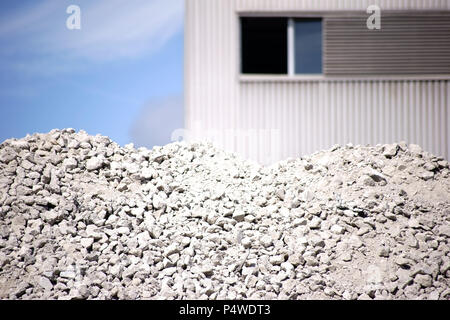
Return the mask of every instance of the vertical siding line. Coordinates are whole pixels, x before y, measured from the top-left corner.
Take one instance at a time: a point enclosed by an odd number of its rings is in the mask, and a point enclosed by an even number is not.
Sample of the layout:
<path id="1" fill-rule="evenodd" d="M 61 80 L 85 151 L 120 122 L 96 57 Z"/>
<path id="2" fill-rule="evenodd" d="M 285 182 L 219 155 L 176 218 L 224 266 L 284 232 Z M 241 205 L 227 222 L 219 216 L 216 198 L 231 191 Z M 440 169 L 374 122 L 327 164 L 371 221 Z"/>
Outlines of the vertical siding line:
<path id="1" fill-rule="evenodd" d="M 449 107 L 445 105 L 446 101 L 445 96 L 448 95 L 448 91 L 445 90 L 448 83 L 447 81 L 439 81 L 437 85 L 438 89 L 438 109 L 439 129 L 438 133 L 439 137 L 439 141 L 440 155 L 446 157 L 447 161 L 449 159 L 449 155 L 447 147 L 447 143 L 449 143 L 449 136 L 446 130 L 446 123 L 449 119 L 446 119 L 445 109 Z"/>
<path id="2" fill-rule="evenodd" d="M 348 91 L 349 87 L 347 83 L 343 83 L 342 85 L 343 89 L 343 104 L 342 123 L 341 121 L 343 128 L 343 144 L 349 143 L 348 138 L 348 133 L 349 129 L 348 120 L 349 116 L 348 111 L 348 103 L 349 105 L 348 98 Z"/>
<path id="3" fill-rule="evenodd" d="M 324 131 L 327 130 L 326 128 L 322 110 L 322 104 L 323 98 L 320 92 L 320 83 L 316 82 L 313 82 L 314 90 L 316 100 L 315 104 L 317 109 L 315 121 L 315 126 L 317 133 L 316 138 L 315 145 L 319 146 L 320 149 L 323 149 L 323 139 Z"/>
<path id="4" fill-rule="evenodd" d="M 301 154 L 304 155 L 305 153 L 306 137 L 307 127 L 306 129 L 307 113 L 307 100 L 306 85 L 305 83 L 301 83 L 300 87 L 302 88 L 301 93 L 301 116 L 302 120 L 301 125 Z"/>
<path id="5" fill-rule="evenodd" d="M 409 134 L 410 136 L 410 128 L 409 130 L 410 124 L 410 103 L 408 87 L 409 87 L 409 81 L 404 81 L 402 87 L 403 87 L 402 94 L 404 98 L 403 101 L 403 105 L 404 117 L 405 125 L 403 133 L 404 133 L 404 140 L 409 143 L 410 141 Z"/>
<path id="6" fill-rule="evenodd" d="M 328 143 L 328 144 L 333 145 L 333 135 L 335 128 L 335 119 L 336 113 L 335 115 L 334 96 L 334 83 L 332 82 L 327 82 L 326 85 L 326 92 L 328 92 L 327 97 L 327 105 L 329 113 L 329 118 L 330 124 L 327 137 Z"/>
<path id="7" fill-rule="evenodd" d="M 291 121 L 292 125 L 290 129 L 290 143 L 289 146 L 288 144 L 290 157 L 295 157 L 297 153 L 296 149 L 297 147 L 297 130 L 298 122 L 296 106 L 297 106 L 296 101 L 296 85 L 295 81 L 290 83 L 290 88 L 289 92 L 290 100 L 289 105 L 290 103 L 291 117 Z"/>
<path id="8" fill-rule="evenodd" d="M 299 95 L 299 88 L 300 90 L 298 83 L 293 83 L 293 97 L 294 117 L 295 121 L 294 142 L 293 140 L 294 145 L 293 148 L 295 153 L 295 157 L 298 157 L 300 153 L 300 137 L 301 139 L 300 132 L 300 125 L 301 121 L 300 116 L 300 112 L 299 108 L 301 108 L 301 105 Z"/>
<path id="9" fill-rule="evenodd" d="M 366 139 L 365 144 L 367 144 L 371 143 L 372 138 L 373 122 L 373 118 L 372 114 L 373 112 L 372 97 L 372 93 L 373 87 L 372 82 L 368 81 L 366 85 L 365 103 L 366 107 L 365 126 L 365 130 Z"/>
<path id="10" fill-rule="evenodd" d="M 378 83 L 379 82 L 375 81 L 371 84 L 372 88 L 371 93 L 372 98 L 371 105 L 372 105 L 371 112 L 371 121 L 372 125 L 371 140 L 371 144 L 373 145 L 377 143 L 379 130 L 377 118 L 378 118 Z"/>
<path id="11" fill-rule="evenodd" d="M 433 154 L 437 154 L 439 150 L 436 148 L 437 142 L 437 137 L 435 133 L 438 126 L 438 122 L 436 122 L 436 104 L 437 102 L 435 98 L 437 91 L 437 87 L 438 83 L 437 81 L 427 82 L 427 97 L 428 99 L 427 106 L 425 109 L 425 113 L 428 113 L 427 108 L 429 111 L 427 122 L 427 129 L 428 143 L 429 147 Z"/>
<path id="12" fill-rule="evenodd" d="M 432 146 L 429 142 L 429 139 L 431 135 L 431 133 L 428 129 L 428 119 L 430 116 L 431 109 L 427 102 L 427 96 L 429 96 L 427 89 L 427 83 L 424 81 L 420 81 L 421 89 L 421 103 L 420 107 L 421 113 L 421 130 L 422 142 L 425 149 L 431 151 Z"/>
<path id="13" fill-rule="evenodd" d="M 396 107 L 392 96 L 393 94 L 393 87 L 394 81 L 388 81 L 386 84 L 387 88 L 385 92 L 388 92 L 385 96 L 386 105 L 385 108 L 387 109 L 386 112 L 388 118 L 386 122 L 388 124 L 389 128 L 387 132 L 386 143 L 391 143 L 396 142 L 392 139 L 394 139 L 395 133 L 395 111 Z"/>
<path id="14" fill-rule="evenodd" d="M 359 93 L 361 89 L 361 81 L 356 81 L 355 84 L 354 100 L 355 110 L 355 140 L 357 144 L 361 144 L 363 139 L 361 129 L 362 105 L 361 107 L 360 101 L 360 97 Z"/>
<path id="15" fill-rule="evenodd" d="M 384 129 L 382 132 L 383 133 L 381 143 L 389 143 L 389 138 L 391 135 L 390 116 L 389 99 L 390 81 L 383 81 L 382 94 L 382 113 L 383 111 L 382 121 Z"/>
<path id="16" fill-rule="evenodd" d="M 415 81 L 415 94 L 416 92 L 415 99 L 414 107 L 415 111 L 415 131 L 414 129 L 416 143 L 420 145 L 423 145 L 421 137 L 421 132 L 422 132 L 421 128 L 420 109 L 420 97 L 421 99 L 420 83 L 419 81 Z"/>
<path id="17" fill-rule="evenodd" d="M 446 143 L 444 144 L 445 148 L 445 155 L 447 160 L 450 160 L 450 124 L 449 126 L 450 120 L 450 105 L 449 107 L 450 101 L 449 93 L 450 91 L 450 81 L 446 81 L 445 83 L 442 83 L 442 87 L 443 91 L 442 90 L 443 103 L 442 103 L 444 111 L 444 114 L 442 118 L 445 119 L 444 126 L 442 127 L 445 127 L 444 134 L 445 140 L 446 138 Z"/>
<path id="18" fill-rule="evenodd" d="M 345 104 L 345 95 L 343 86 L 344 87 L 343 83 L 339 82 L 336 83 L 336 84 L 338 96 L 339 98 L 337 99 L 338 103 L 337 107 L 338 119 L 337 134 L 338 132 L 337 136 L 339 140 L 339 144 L 343 145 L 345 137 L 344 132 L 344 122 L 345 110 L 344 112 Z"/>
<path id="19" fill-rule="evenodd" d="M 280 124 L 283 129 L 283 136 L 284 134 L 283 141 L 283 151 L 284 157 L 285 159 L 288 155 L 289 150 L 288 149 L 289 136 L 291 124 L 290 122 L 293 118 L 287 118 L 289 115 L 289 100 L 288 96 L 289 88 L 289 83 L 285 82 L 287 83 L 282 84 L 283 88 L 283 92 L 284 110 L 286 110 L 282 113 L 278 114 L 281 123 Z"/>
<path id="20" fill-rule="evenodd" d="M 416 143 L 415 136 L 415 108 L 414 103 L 415 105 L 414 85 L 414 81 L 409 81 L 410 100 L 409 103 L 410 121 L 409 130 L 410 128 L 409 135 L 410 143 Z"/>
<path id="21" fill-rule="evenodd" d="M 349 124 L 348 122 L 349 130 L 349 138 L 348 136 L 349 142 L 350 142 L 356 145 L 357 144 L 356 139 L 356 133 L 355 131 L 357 126 L 356 121 L 357 117 L 357 113 L 355 103 L 355 98 L 354 100 L 355 95 L 356 85 L 356 81 L 351 80 L 349 84 L 349 96 L 348 94 L 349 102 L 349 109 L 348 118 Z"/>
<path id="22" fill-rule="evenodd" d="M 396 139 L 399 141 L 404 140 L 403 133 L 403 129 L 405 125 L 402 102 L 401 88 L 402 82 L 398 81 L 396 85 L 396 95 L 397 99 L 396 103 L 397 113 L 397 135 Z"/>
<path id="23" fill-rule="evenodd" d="M 332 143 L 332 133 L 334 129 L 334 112 L 332 102 L 331 82 L 326 82 L 323 84 L 324 88 L 324 93 L 326 96 L 326 100 L 327 98 L 325 105 L 326 107 L 325 112 L 325 116 L 328 120 L 328 124 L 327 131 L 326 140 L 328 147 L 331 147 Z"/>
<path id="24" fill-rule="evenodd" d="M 310 119 L 307 123 L 307 142 L 305 154 L 310 154 L 312 149 L 313 144 L 312 140 L 315 138 L 313 137 L 314 131 L 314 111 L 315 113 L 313 102 L 314 102 L 313 95 L 314 95 L 313 90 L 313 86 L 312 84 L 309 80 L 307 83 L 307 94 L 308 98 L 307 109 L 307 119 Z"/>

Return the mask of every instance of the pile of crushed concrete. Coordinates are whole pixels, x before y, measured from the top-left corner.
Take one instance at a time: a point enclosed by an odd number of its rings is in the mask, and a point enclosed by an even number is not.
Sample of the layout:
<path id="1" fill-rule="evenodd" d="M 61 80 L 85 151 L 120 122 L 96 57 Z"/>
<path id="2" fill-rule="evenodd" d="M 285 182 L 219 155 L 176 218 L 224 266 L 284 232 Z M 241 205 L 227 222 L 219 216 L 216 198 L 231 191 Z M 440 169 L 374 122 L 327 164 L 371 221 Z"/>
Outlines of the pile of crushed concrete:
<path id="1" fill-rule="evenodd" d="M 218 149 L 207 143 L 173 143 L 150 150 L 129 145 L 122 148 L 107 137 L 66 129 L 4 141 L 0 146 L 0 299 L 450 299 L 450 258 L 449 254 L 450 220 L 450 185 L 448 161 L 423 151 L 419 146 L 405 143 L 371 146 L 338 146 L 306 157 L 286 160 L 270 167 L 263 167 Z"/>

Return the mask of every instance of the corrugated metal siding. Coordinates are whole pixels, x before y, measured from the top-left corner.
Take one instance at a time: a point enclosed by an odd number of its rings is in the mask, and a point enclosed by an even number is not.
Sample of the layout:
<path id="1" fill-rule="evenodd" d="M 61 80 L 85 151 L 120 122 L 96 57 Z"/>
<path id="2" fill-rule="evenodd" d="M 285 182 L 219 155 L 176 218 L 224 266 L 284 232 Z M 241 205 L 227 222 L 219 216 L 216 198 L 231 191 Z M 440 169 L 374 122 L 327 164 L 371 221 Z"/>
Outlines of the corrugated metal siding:
<path id="1" fill-rule="evenodd" d="M 185 126 L 189 131 L 192 139 L 203 137 L 205 131 L 215 131 L 234 130 L 238 115 L 238 85 L 236 78 L 239 66 L 238 45 L 237 39 L 238 29 L 238 19 L 234 10 L 234 1 L 187 0 L 185 4 L 186 11 L 185 22 Z M 227 149 L 232 149 L 235 144 L 232 134 L 213 139 L 221 146 Z"/>
<path id="2" fill-rule="evenodd" d="M 265 146 L 261 153 L 256 156 L 245 152 L 245 142 L 238 148 L 244 156 L 256 159 L 262 163 L 266 163 L 270 157 L 281 159 L 309 154 L 319 150 L 329 148 L 335 144 L 368 144 L 389 143 L 403 141 L 420 144 L 427 151 L 449 158 L 450 140 L 449 115 L 449 100 L 450 86 L 448 81 L 326 81 L 278 82 L 242 82 L 240 90 L 242 117 L 240 123 L 243 128 L 255 130 L 278 130 L 279 134 L 280 150 L 270 150 L 270 146 Z"/>
<path id="3" fill-rule="evenodd" d="M 378 5 L 384 10 L 450 10 L 450 1 L 446 0 L 238 0 L 236 4 L 237 11 L 251 11 L 255 12 L 262 11 L 302 11 L 341 10 L 361 10 L 365 11 L 369 5 Z"/>
<path id="4" fill-rule="evenodd" d="M 324 19 L 324 73 L 328 75 L 379 75 L 388 74 L 392 75 L 411 74 L 450 74 L 450 14 L 438 13 L 424 15 L 416 14 L 403 15 L 382 13 L 381 30 L 369 30 L 366 26 L 367 16 L 353 17 L 328 17 Z"/>
<path id="5" fill-rule="evenodd" d="M 345 0 L 339 1 L 311 0 L 307 1 L 275 0 L 186 0 L 185 42 L 185 126 L 191 134 L 191 140 L 202 139 L 209 135 L 220 146 L 265 164 L 291 156 L 299 156 L 330 147 L 335 143 L 374 144 L 403 140 L 421 145 L 430 152 L 450 158 L 450 109 L 450 85 L 448 80 L 435 81 L 401 80 L 339 80 L 239 81 L 239 30 L 237 11 L 278 10 L 298 12 L 304 10 L 364 10 L 369 4 L 378 3 L 384 8 L 395 9 L 427 9 L 450 10 L 450 1 L 353 1 Z"/>

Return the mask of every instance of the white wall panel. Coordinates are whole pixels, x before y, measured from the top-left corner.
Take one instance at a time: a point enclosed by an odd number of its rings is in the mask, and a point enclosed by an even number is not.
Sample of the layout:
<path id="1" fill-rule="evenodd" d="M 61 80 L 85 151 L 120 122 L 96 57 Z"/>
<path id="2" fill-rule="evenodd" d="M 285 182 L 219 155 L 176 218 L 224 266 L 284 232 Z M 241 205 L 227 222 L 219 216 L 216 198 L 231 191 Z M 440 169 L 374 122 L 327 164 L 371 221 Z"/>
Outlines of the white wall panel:
<path id="1" fill-rule="evenodd" d="M 450 159 L 450 109 L 450 84 L 448 78 L 381 77 L 368 79 L 322 78 L 311 79 L 262 77 L 251 79 L 239 77 L 239 31 L 238 12 L 279 11 L 364 10 L 370 4 L 378 3 L 383 9 L 450 10 L 450 0 L 423 1 L 419 0 L 372 0 L 368 1 L 332 0 L 186 0 L 185 39 L 185 128 L 191 133 L 190 140 L 196 140 L 210 137 L 220 146 L 230 151 L 234 151 L 265 164 L 288 157 L 296 157 L 327 148 L 337 143 L 372 144 L 393 142 L 403 140 L 421 145 L 425 150 Z"/>

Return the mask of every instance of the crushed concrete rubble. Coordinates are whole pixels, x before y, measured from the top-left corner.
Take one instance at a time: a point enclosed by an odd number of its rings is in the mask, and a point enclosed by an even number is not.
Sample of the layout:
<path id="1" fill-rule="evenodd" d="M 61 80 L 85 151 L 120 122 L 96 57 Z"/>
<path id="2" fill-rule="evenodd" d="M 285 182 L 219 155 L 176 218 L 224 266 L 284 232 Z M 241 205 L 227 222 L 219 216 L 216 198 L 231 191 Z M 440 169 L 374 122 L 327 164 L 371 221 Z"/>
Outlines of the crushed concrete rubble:
<path id="1" fill-rule="evenodd" d="M 218 149 L 210 144 L 177 142 L 150 150 L 129 145 L 122 148 L 107 137 L 64 129 L 4 141 L 0 146 L 0 299 L 450 299 L 450 257 L 449 252 L 450 222 L 450 185 L 448 161 L 425 152 L 418 146 L 404 143 L 370 146 L 338 146 L 297 159 L 288 159 L 269 167 L 264 167 Z"/>

